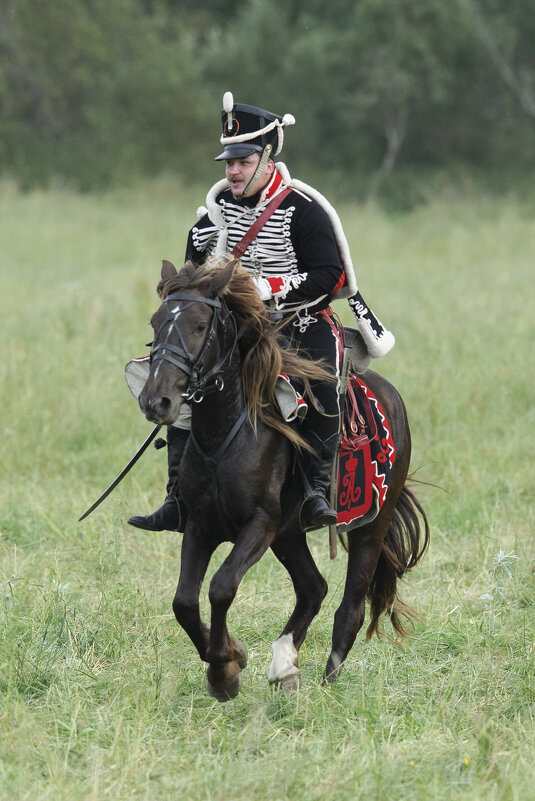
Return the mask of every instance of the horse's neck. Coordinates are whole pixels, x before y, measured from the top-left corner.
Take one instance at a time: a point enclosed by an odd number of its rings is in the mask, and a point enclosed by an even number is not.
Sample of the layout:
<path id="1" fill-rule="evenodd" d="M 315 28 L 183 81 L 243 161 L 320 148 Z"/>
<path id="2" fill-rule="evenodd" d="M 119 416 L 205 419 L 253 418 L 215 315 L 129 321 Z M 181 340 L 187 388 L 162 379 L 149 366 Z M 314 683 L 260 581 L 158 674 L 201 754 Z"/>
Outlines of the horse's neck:
<path id="1" fill-rule="evenodd" d="M 222 390 L 208 395 L 199 403 L 192 403 L 192 430 L 199 446 L 206 454 L 215 453 L 224 442 L 242 413 L 245 407 L 241 376 L 241 362 L 237 348 L 230 362 L 223 372 L 224 386 Z"/>

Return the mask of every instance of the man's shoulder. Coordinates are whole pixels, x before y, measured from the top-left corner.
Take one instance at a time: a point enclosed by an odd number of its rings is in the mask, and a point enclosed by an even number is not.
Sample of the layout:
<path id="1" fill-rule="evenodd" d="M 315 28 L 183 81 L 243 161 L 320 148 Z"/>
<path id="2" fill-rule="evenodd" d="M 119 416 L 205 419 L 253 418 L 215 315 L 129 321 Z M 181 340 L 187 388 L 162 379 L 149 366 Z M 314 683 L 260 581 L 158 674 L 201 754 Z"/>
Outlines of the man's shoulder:
<path id="1" fill-rule="evenodd" d="M 284 185 L 288 186 L 293 190 L 291 196 L 294 200 L 299 196 L 302 200 L 302 205 L 308 204 L 308 208 L 321 208 L 325 210 L 332 208 L 330 203 L 319 190 L 295 177 L 291 176 L 286 166 L 283 162 L 276 162 L 277 171 L 281 177 Z"/>
<path id="2" fill-rule="evenodd" d="M 326 210 L 320 202 L 314 197 L 303 189 L 291 186 L 292 191 L 281 205 L 283 209 L 291 205 L 295 210 L 295 214 L 296 220 L 301 220 L 318 225 L 329 225 L 329 216 Z"/>

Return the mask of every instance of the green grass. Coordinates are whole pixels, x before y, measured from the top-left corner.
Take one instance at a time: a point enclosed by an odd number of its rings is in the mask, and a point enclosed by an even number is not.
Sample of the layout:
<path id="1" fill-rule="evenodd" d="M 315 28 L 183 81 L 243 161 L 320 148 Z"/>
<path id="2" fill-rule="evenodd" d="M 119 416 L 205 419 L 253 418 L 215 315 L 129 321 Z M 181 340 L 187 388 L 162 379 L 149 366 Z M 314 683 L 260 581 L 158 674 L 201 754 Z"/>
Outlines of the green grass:
<path id="1" fill-rule="evenodd" d="M 271 642 L 277 637 L 293 604 L 292 585 L 270 554 L 245 577 L 230 616 L 231 629 L 248 647 L 250 659 L 239 698 L 222 706 L 206 695 L 203 664 L 172 616 L 171 604 L 180 560 L 180 535 L 141 533 L 124 524 L 130 514 L 150 511 L 161 502 L 165 477 L 163 455 L 151 449 L 108 500 L 81 525 L 76 519 L 117 474 L 150 430 L 127 391 L 122 375 L 125 361 L 145 352 L 161 258 L 181 264 L 186 232 L 203 195 L 164 180 L 128 191 L 79 196 L 61 188 L 21 195 L 11 183 L 0 184 L 1 361 L 0 542 L 0 798 L 75 801 L 159 799 L 281 801 L 288 798 L 378 801 L 457 800 L 527 801 L 533 797 L 535 738 L 534 422 L 535 226 L 532 208 L 513 199 L 445 198 L 402 216 L 389 217 L 377 209 L 346 206 L 340 209 L 365 297 L 398 337 L 395 350 L 375 366 L 398 386 L 407 403 L 413 435 L 413 468 L 421 479 L 444 489 L 424 488 L 422 498 L 432 526 L 432 544 L 427 556 L 402 585 L 403 598 L 421 614 L 413 636 L 400 644 L 389 635 L 366 643 L 360 635 L 337 685 L 326 689 L 320 683 L 346 566 L 343 553 L 331 563 L 324 534 L 310 536 L 312 550 L 329 583 L 329 593 L 301 651 L 302 690 L 289 698 L 270 691 L 267 682 Z"/>

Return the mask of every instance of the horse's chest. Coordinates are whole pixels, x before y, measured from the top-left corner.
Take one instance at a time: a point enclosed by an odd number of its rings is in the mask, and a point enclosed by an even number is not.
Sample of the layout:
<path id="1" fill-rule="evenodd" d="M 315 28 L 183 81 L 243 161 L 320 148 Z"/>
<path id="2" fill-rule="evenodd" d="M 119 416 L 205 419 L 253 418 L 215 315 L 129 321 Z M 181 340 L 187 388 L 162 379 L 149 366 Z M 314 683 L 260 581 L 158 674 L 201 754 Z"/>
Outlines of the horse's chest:
<path id="1" fill-rule="evenodd" d="M 250 508 L 247 476 L 241 468 L 238 458 L 230 463 L 228 459 L 215 461 L 209 458 L 201 458 L 196 454 L 192 454 L 184 460 L 179 476 L 180 494 L 191 514 L 204 525 L 211 525 L 223 515 L 232 516 L 238 524 L 240 518 L 250 513 Z"/>
<path id="2" fill-rule="evenodd" d="M 218 461 L 198 453 L 188 444 L 180 469 L 178 481 L 181 496 L 191 515 L 203 529 L 211 529 L 224 523 L 227 536 L 241 529 L 260 509 L 264 509 L 268 516 L 276 517 L 280 512 L 280 497 L 286 471 L 286 461 L 280 458 L 286 450 L 261 447 L 263 443 L 256 441 L 247 445 L 238 438 Z"/>

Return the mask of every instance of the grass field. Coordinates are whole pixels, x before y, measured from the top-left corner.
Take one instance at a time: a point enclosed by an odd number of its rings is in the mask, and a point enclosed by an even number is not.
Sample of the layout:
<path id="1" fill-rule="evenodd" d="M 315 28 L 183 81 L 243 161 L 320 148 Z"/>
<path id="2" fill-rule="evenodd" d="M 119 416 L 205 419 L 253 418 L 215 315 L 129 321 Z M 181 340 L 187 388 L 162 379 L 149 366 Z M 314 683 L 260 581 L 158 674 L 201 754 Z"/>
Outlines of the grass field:
<path id="1" fill-rule="evenodd" d="M 375 208 L 340 207 L 364 296 L 397 336 L 397 347 L 375 367 L 398 386 L 407 403 L 413 435 L 413 468 L 420 479 L 443 488 L 424 487 L 421 497 L 431 522 L 432 544 L 427 556 L 402 585 L 402 596 L 421 616 L 412 636 L 400 644 L 386 625 L 384 637 L 366 643 L 360 635 L 336 686 L 320 686 L 345 569 L 344 553 L 331 563 L 324 532 L 310 536 L 311 547 L 331 589 L 301 651 L 302 690 L 288 698 L 270 690 L 267 681 L 271 643 L 278 635 L 293 604 L 292 585 L 270 554 L 245 577 L 230 617 L 231 628 L 248 647 L 250 659 L 239 698 L 223 706 L 206 696 L 203 664 L 174 619 L 171 606 L 180 560 L 180 535 L 143 533 L 124 524 L 129 514 L 149 512 L 163 500 L 164 456 L 152 449 L 98 511 L 79 525 L 77 518 L 112 480 L 151 430 L 127 392 L 121 370 L 130 356 L 144 354 L 162 257 L 181 264 L 186 232 L 203 195 L 164 180 L 128 191 L 79 196 L 61 188 L 21 195 L 11 183 L 0 184 L 1 475 L 0 480 L 0 799 L 7 801 L 187 800 L 310 801 L 529 800 L 535 798 L 535 535 L 535 391 L 534 209 L 509 197 L 497 202 L 475 197 L 436 199 L 404 216 L 390 217 Z"/>

